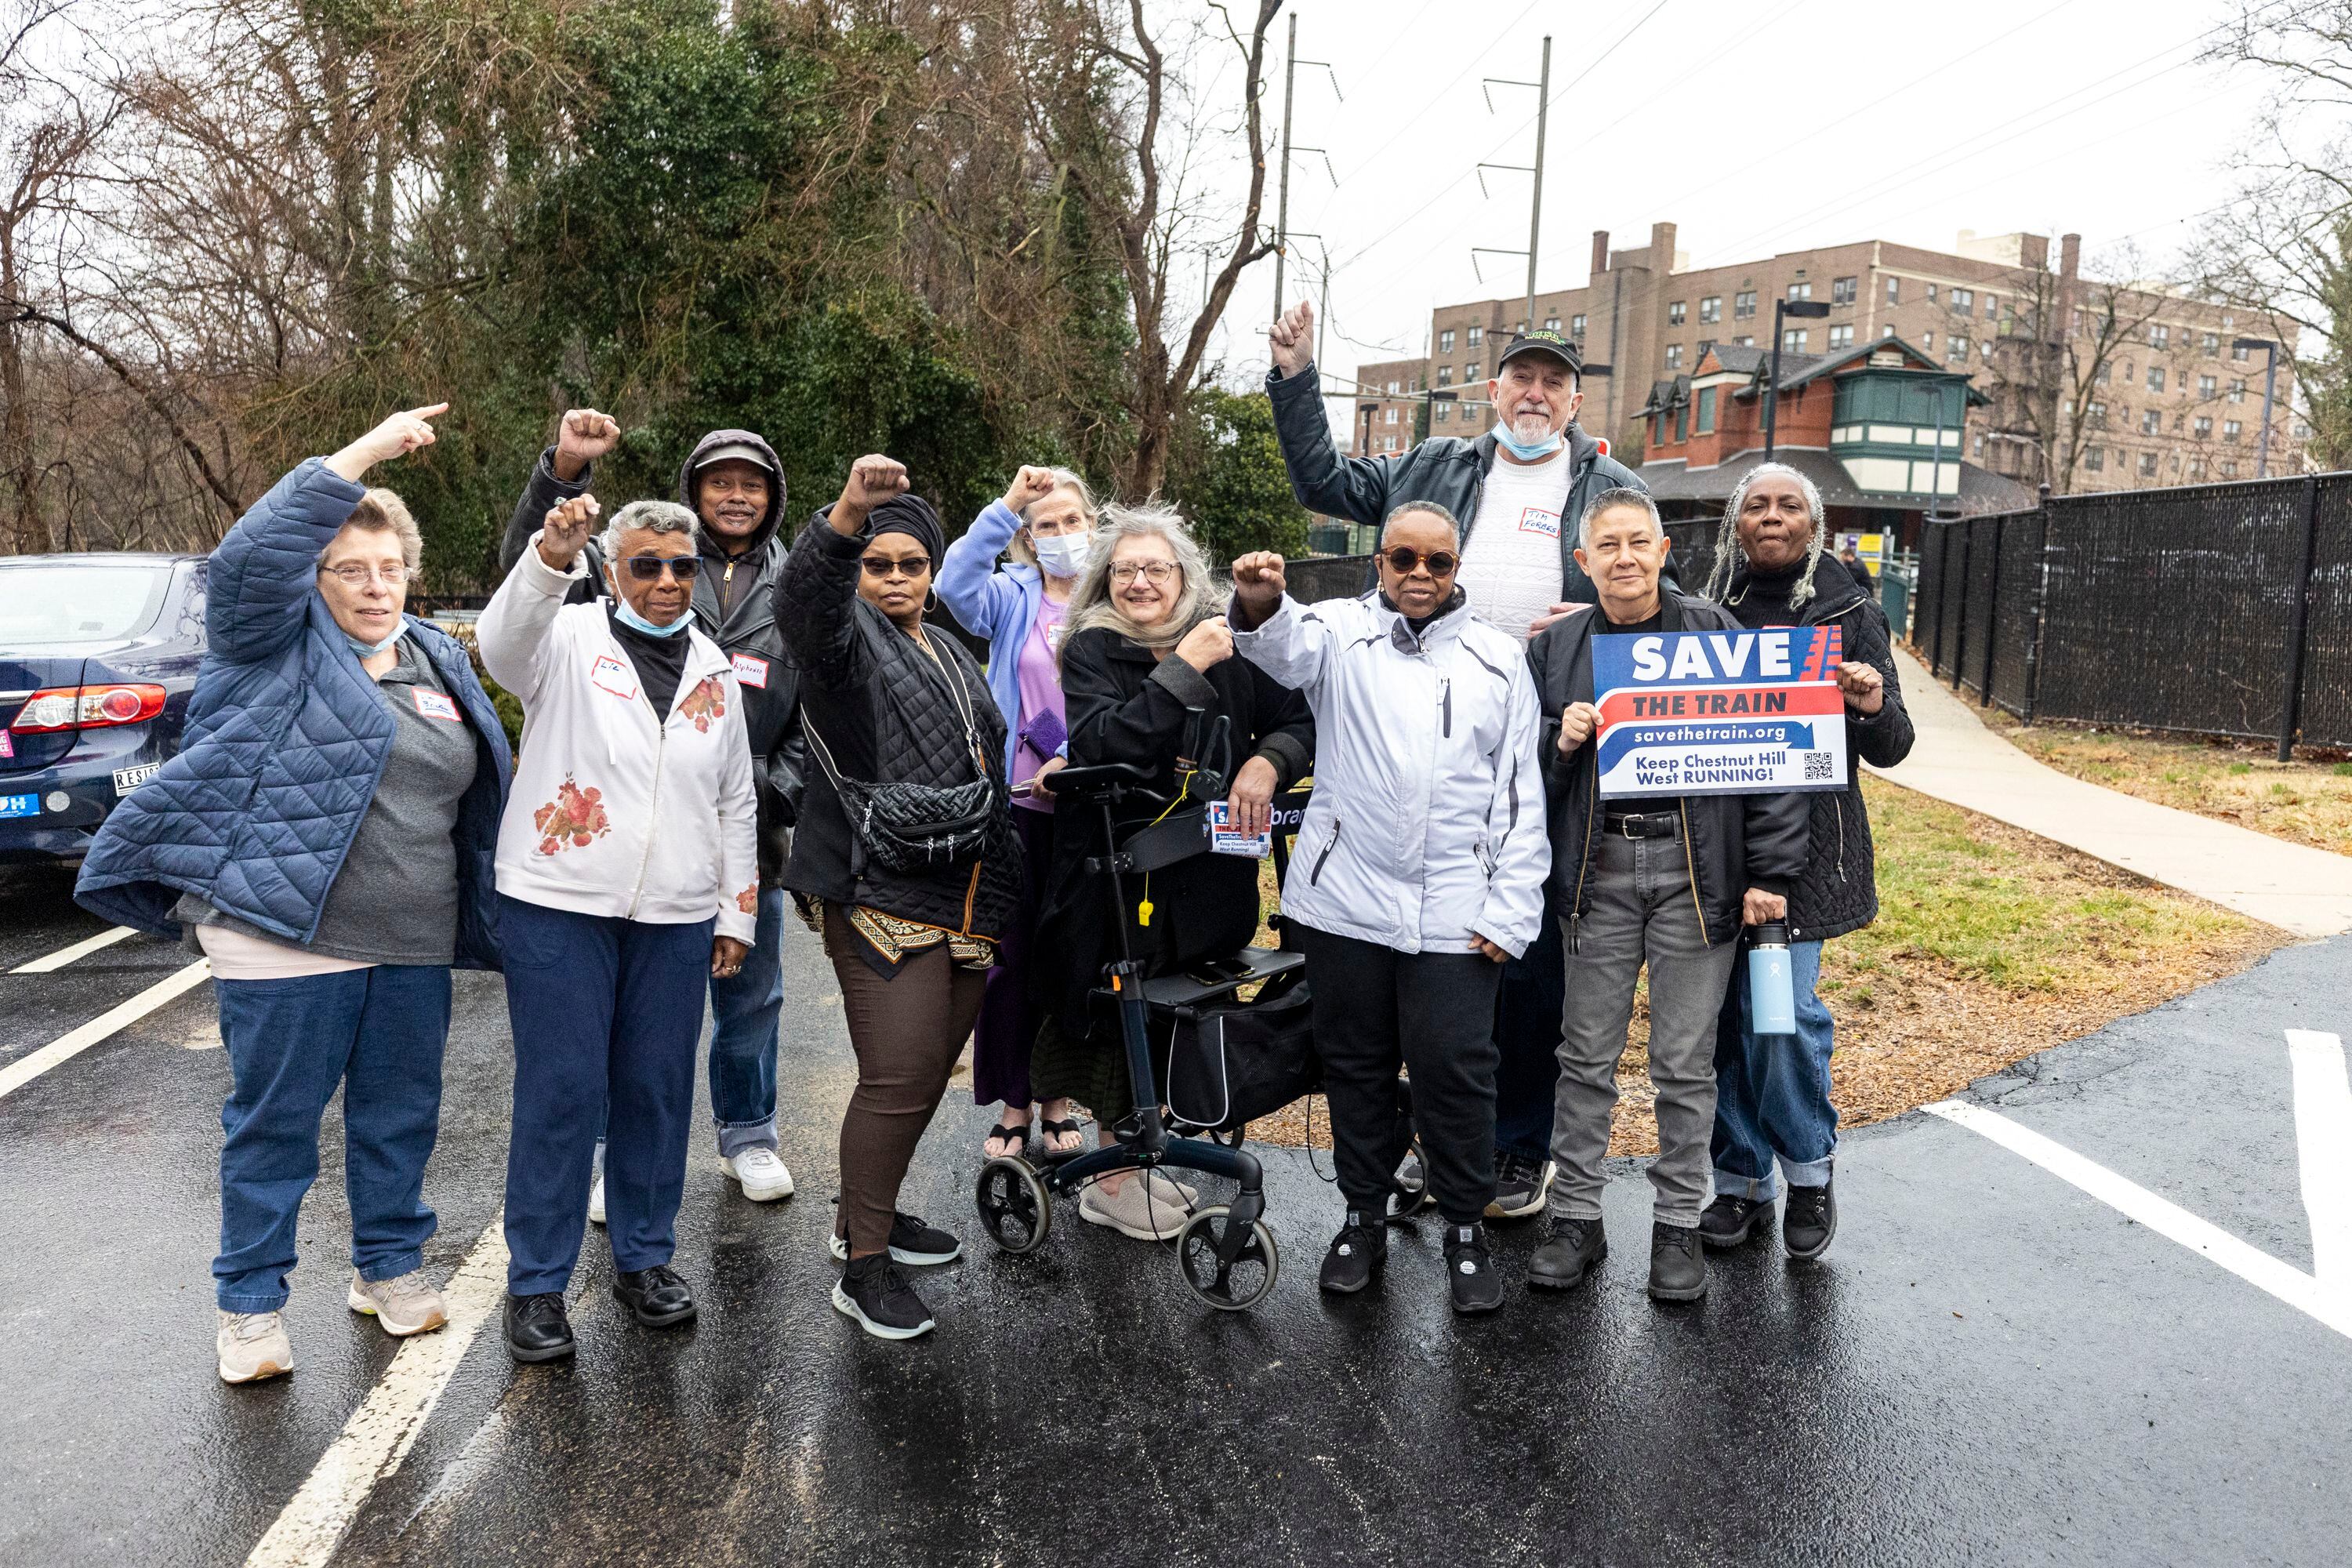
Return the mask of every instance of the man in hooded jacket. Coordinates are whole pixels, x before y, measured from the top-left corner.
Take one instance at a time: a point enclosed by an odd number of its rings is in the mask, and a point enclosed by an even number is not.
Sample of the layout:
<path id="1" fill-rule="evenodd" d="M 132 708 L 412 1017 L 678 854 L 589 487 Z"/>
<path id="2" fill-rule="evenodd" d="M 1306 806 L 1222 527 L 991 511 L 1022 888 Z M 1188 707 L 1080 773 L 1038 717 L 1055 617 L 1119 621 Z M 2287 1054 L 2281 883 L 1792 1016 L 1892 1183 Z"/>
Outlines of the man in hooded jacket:
<path id="1" fill-rule="evenodd" d="M 680 468 L 677 499 L 698 515 L 702 567 L 693 585 L 692 619 L 729 655 L 741 688 L 758 801 L 759 903 L 755 942 L 738 974 L 711 979 L 712 1036 L 709 1081 L 722 1169 L 756 1202 L 791 1196 L 793 1177 L 779 1157 L 775 1117 L 778 1026 L 782 996 L 781 957 L 784 900 L 781 879 L 802 788 L 804 749 L 797 709 L 797 675 L 772 615 L 775 584 L 789 551 L 779 527 L 787 498 L 780 460 L 763 437 L 746 430 L 719 429 L 703 436 Z M 565 413 L 554 446 L 543 451 L 508 527 L 501 551 L 501 569 L 509 569 L 553 506 L 590 489 L 593 462 L 612 451 L 622 438 L 618 422 L 592 408 Z M 583 598 L 601 591 L 601 563 L 592 561 L 587 578 L 574 592 Z M 591 1200 L 591 1218 L 602 1219 L 601 1179 Z"/>

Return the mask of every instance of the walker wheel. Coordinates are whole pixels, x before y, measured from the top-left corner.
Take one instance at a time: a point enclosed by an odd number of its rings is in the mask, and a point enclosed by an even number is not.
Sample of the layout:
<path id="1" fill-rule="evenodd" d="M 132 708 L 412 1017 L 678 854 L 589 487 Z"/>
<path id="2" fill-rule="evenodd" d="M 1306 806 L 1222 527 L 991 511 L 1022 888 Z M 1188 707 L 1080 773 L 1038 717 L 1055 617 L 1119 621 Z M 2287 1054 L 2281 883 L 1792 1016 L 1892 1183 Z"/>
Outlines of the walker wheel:
<path id="1" fill-rule="evenodd" d="M 1002 1251 L 1018 1256 L 1033 1251 L 1045 1240 L 1051 1226 L 1051 1202 L 1044 1184 L 1025 1160 L 1004 1155 L 986 1161 L 979 1173 L 975 1193 L 976 1206 L 982 1225 L 990 1237 Z"/>
<path id="2" fill-rule="evenodd" d="M 1410 1219 L 1425 1205 L 1432 1201 L 1425 1161 L 1417 1131 L 1411 1140 L 1396 1172 L 1392 1174 L 1391 1190 L 1385 1200 L 1385 1218 L 1391 1222 Z"/>
<path id="3" fill-rule="evenodd" d="M 1189 1219 L 1176 1238 L 1178 1264 L 1186 1284 L 1204 1301 L 1220 1310 L 1239 1311 L 1252 1308 L 1270 1294 L 1279 1274 L 1279 1255 L 1274 1237 L 1262 1221 L 1254 1221 L 1232 1265 L 1224 1264 L 1218 1250 L 1234 1223 L 1228 1205 L 1218 1205 L 1200 1209 Z"/>

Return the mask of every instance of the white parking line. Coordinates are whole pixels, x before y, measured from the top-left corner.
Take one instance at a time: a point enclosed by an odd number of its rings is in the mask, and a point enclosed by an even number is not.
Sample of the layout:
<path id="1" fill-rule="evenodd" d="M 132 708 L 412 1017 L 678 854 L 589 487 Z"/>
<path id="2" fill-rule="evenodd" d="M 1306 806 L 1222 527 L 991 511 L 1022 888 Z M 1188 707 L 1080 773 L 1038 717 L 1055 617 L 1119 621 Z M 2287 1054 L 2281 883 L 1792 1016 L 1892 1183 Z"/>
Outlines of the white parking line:
<path id="1" fill-rule="evenodd" d="M 2304 1273 L 2040 1133 L 1983 1106 L 1949 1100 L 1923 1107 L 1930 1113 L 1980 1133 L 2150 1229 L 2198 1253 L 2334 1331 L 2352 1339 L 2352 1295 Z"/>
<path id="2" fill-rule="evenodd" d="M 208 960 L 198 960 L 89 1022 L 0 1069 L 0 1098 L 5 1098 L 24 1084 L 151 1014 L 210 976 Z"/>
<path id="3" fill-rule="evenodd" d="M 2315 1274 L 2319 1280 L 2342 1291 L 2352 1292 L 2352 1080 L 2347 1080 L 2346 1052 L 2340 1037 L 2332 1033 L 2291 1029 L 2285 1031 L 2293 1076 L 2301 1179 L 2311 1229 Z"/>
<path id="4" fill-rule="evenodd" d="M 247 1560 L 247 1568 L 317 1568 L 327 1563 L 376 1484 L 396 1473 L 487 1317 L 504 1299 L 508 1257 L 500 1221 L 494 1221 L 482 1234 L 443 1293 L 449 1321 L 443 1330 L 406 1340 L 370 1394 Z"/>
<path id="5" fill-rule="evenodd" d="M 116 926 L 51 953 L 21 965 L 8 973 L 15 974 L 37 973 L 54 972 L 85 956 L 137 933 L 133 927 Z"/>

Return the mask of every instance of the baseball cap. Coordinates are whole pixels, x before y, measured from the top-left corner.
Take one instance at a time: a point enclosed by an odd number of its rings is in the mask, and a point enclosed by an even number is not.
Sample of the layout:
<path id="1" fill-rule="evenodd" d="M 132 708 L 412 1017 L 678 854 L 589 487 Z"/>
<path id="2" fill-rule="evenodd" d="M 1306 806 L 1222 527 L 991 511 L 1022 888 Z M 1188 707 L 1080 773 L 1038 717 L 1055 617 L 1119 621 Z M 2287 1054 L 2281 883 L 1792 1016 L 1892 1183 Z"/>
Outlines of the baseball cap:
<path id="1" fill-rule="evenodd" d="M 1515 358 L 1530 353 L 1549 354 L 1562 361 L 1572 374 L 1580 375 L 1583 368 L 1580 353 L 1574 343 L 1555 329 L 1542 328 L 1531 331 L 1516 334 L 1496 362 L 1496 374 Z"/>
<path id="2" fill-rule="evenodd" d="M 772 469 L 772 460 L 759 447 L 746 442 L 727 442 L 715 445 L 695 457 L 694 467 L 696 472 L 723 461 L 737 460 L 750 463 L 764 470 Z"/>

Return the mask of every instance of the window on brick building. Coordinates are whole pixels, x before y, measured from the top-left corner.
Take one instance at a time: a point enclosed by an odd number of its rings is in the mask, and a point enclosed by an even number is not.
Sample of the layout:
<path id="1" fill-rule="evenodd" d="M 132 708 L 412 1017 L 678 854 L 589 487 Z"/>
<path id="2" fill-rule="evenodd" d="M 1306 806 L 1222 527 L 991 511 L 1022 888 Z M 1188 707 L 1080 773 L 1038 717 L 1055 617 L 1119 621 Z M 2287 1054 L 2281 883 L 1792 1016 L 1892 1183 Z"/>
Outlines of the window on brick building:
<path id="1" fill-rule="evenodd" d="M 1734 346 L 1748 347 L 1754 347 L 1754 337 L 1748 335 L 1744 335 L 1733 339 Z"/>
<path id="2" fill-rule="evenodd" d="M 2189 477 L 2195 480 L 2203 480 L 2206 473 L 2206 461 L 2201 456 L 2190 458 L 2188 468 Z"/>
<path id="3" fill-rule="evenodd" d="M 2170 332 L 2168 325 L 2160 323 L 2150 323 L 2148 330 L 2148 341 L 2152 347 L 2162 348 L 2168 346 Z"/>
<path id="4" fill-rule="evenodd" d="M 2140 454 L 2138 470 L 2140 476 L 2152 478 L 2158 475 L 2158 455 L 2151 451 Z"/>
<path id="5" fill-rule="evenodd" d="M 2094 472 L 2103 471 L 2105 467 L 2105 450 L 2097 447 L 2091 447 L 2084 453 L 2084 467 L 2088 470 Z"/>
<path id="6" fill-rule="evenodd" d="M 1465 384 L 1477 383 L 1482 378 L 1480 362 L 1473 361 L 1465 365 L 1464 377 Z"/>
<path id="7" fill-rule="evenodd" d="M 1857 297 L 1858 279 L 1854 277 L 1845 277 L 1832 279 L 1832 304 L 1849 305 L 1854 303 Z"/>
<path id="8" fill-rule="evenodd" d="M 1436 385 L 1442 389 L 1453 386 L 1454 368 L 1450 364 L 1438 367 Z"/>
<path id="9" fill-rule="evenodd" d="M 1449 354 L 1454 351 L 1455 340 L 1455 331 L 1452 329 L 1445 329 L 1439 333 L 1439 353 Z"/>
<path id="10" fill-rule="evenodd" d="M 1398 424 L 1398 410 L 1392 406 L 1384 411 L 1383 421 L 1385 425 L 1392 426 Z"/>
<path id="11" fill-rule="evenodd" d="M 2143 433 L 2154 435 L 2160 433 L 2162 421 L 2160 411 L 2153 406 L 2143 410 L 2140 426 Z"/>
<path id="12" fill-rule="evenodd" d="M 1452 405 L 1444 401 L 1435 404 L 1433 413 L 1433 418 L 1435 423 L 1445 423 L 1449 421 Z"/>
<path id="13" fill-rule="evenodd" d="M 2147 384 L 2149 391 L 2160 393 L 2166 388 L 2166 373 L 2163 367 L 2158 365 L 2148 366 Z"/>
<path id="14" fill-rule="evenodd" d="M 2087 424 L 2093 427 L 2104 427 L 2106 422 L 2107 413 L 2106 405 L 2101 401 L 2094 400 L 2087 405 L 2085 418 Z"/>
<path id="15" fill-rule="evenodd" d="M 1974 436 L 1972 447 L 1972 455 L 1980 458 L 1984 455 L 1986 448 L 1986 437 L 1980 433 Z"/>
<path id="16" fill-rule="evenodd" d="M 1393 379 L 1385 382 L 1384 392 L 1390 395 L 1395 395 L 1399 390 L 1399 383 Z"/>
<path id="17" fill-rule="evenodd" d="M 1701 389 L 1696 395 L 1696 432 L 1701 434 L 1712 433 L 1716 427 L 1716 414 L 1718 389 L 1711 386 Z"/>
<path id="18" fill-rule="evenodd" d="M 2223 437 L 2226 441 L 2235 443 L 2241 439 L 2242 428 L 2242 422 L 2238 420 L 2227 420 L 2223 426 Z"/>
<path id="19" fill-rule="evenodd" d="M 2215 397 L 2217 390 L 2217 378 L 2211 375 L 2200 375 L 2198 382 L 2198 395 L 2202 400 L 2210 400 Z"/>
<path id="20" fill-rule="evenodd" d="M 1937 300 L 1937 285 L 1931 282 L 1925 285 L 1925 297 L 1927 303 L 1932 304 L 1936 303 Z"/>
<path id="21" fill-rule="evenodd" d="M 1892 305 L 1900 303 L 1900 296 L 1901 281 L 1899 278 L 1890 276 L 1885 279 L 1885 303 Z"/>
<path id="22" fill-rule="evenodd" d="M 2231 357 L 2234 362 L 2244 363 L 2250 360 L 2251 350 L 2246 347 L 2233 344 L 2231 353 Z"/>
<path id="23" fill-rule="evenodd" d="M 1671 301 L 1668 307 L 1668 325 L 1678 326 L 1685 324 L 1686 317 L 1686 309 L 1685 302 L 1681 300 Z"/>
<path id="24" fill-rule="evenodd" d="M 1782 345 L 1784 352 L 1807 353 L 1808 332 L 1806 329 L 1784 329 Z"/>
<path id="25" fill-rule="evenodd" d="M 1665 349 L 1664 362 L 1667 369 L 1671 371 L 1677 371 L 1682 367 L 1684 352 L 1683 345 L 1672 344 Z"/>
<path id="26" fill-rule="evenodd" d="M 2195 418 L 2192 428 L 2195 437 L 2200 441 L 2210 439 L 2212 433 L 2212 418 L 2201 416 Z"/>
<path id="27" fill-rule="evenodd" d="M 2242 378 L 2232 380 L 2229 393 L 2229 401 L 2234 404 L 2242 404 L 2245 399 L 2247 388 L 2247 382 Z"/>
<path id="28" fill-rule="evenodd" d="M 1970 347 L 1969 339 L 1956 335 L 1949 335 L 1947 339 L 1947 355 L 1948 363 L 1966 363 L 1969 357 Z"/>
<path id="29" fill-rule="evenodd" d="M 1882 341 L 1894 339 L 1896 335 L 1896 328 L 1891 323 L 1886 323 L 1882 326 Z"/>
<path id="30" fill-rule="evenodd" d="M 2239 475 L 2239 465 L 2235 459 L 2224 459 L 2220 466 L 2221 474 L 2224 478 L 2234 479 Z"/>
<path id="31" fill-rule="evenodd" d="M 1735 294 L 1734 310 L 1735 319 L 1747 319 L 1755 316 L 1757 308 L 1757 296 L 1755 290 L 1741 290 Z"/>
<path id="32" fill-rule="evenodd" d="M 1828 331 L 1828 346 L 1833 352 L 1852 347 L 1854 329 L 1851 323 L 1832 326 Z"/>
<path id="33" fill-rule="evenodd" d="M 1587 314 L 1578 313 L 1570 317 L 1570 337 L 1581 341 L 1587 331 Z"/>
<path id="34" fill-rule="evenodd" d="M 2200 353 L 2207 357 L 2215 357 L 2219 352 L 2220 341 L 2218 333 L 2209 331 L 2200 334 Z"/>
<path id="35" fill-rule="evenodd" d="M 1717 323 L 1721 320 L 1721 296 L 1708 296 L 1700 300 L 1698 307 L 1698 321 L 1704 324 Z"/>
<path id="36" fill-rule="evenodd" d="M 1950 290 L 1948 304 L 1952 314 L 1964 316 L 1971 313 L 1974 306 L 1974 296 L 1972 289 L 1955 288 Z"/>
<path id="37" fill-rule="evenodd" d="M 1808 301 L 1812 298 L 1812 285 L 1809 282 L 1796 282 L 1788 286 L 1786 300 L 1790 302 Z"/>
<path id="38" fill-rule="evenodd" d="M 1989 321 L 1997 320 L 1999 313 L 1999 296 L 1988 294 L 1985 300 L 1984 318 Z"/>
<path id="39" fill-rule="evenodd" d="M 1479 325 L 1471 325 L 1466 330 L 1465 338 L 1467 346 L 1474 347 L 1480 345 L 1483 340 L 1483 327 Z"/>
<path id="40" fill-rule="evenodd" d="M 1700 339 L 1694 349 L 1694 363 L 1705 358 L 1708 352 L 1716 346 L 1716 341 L 1711 339 Z"/>

